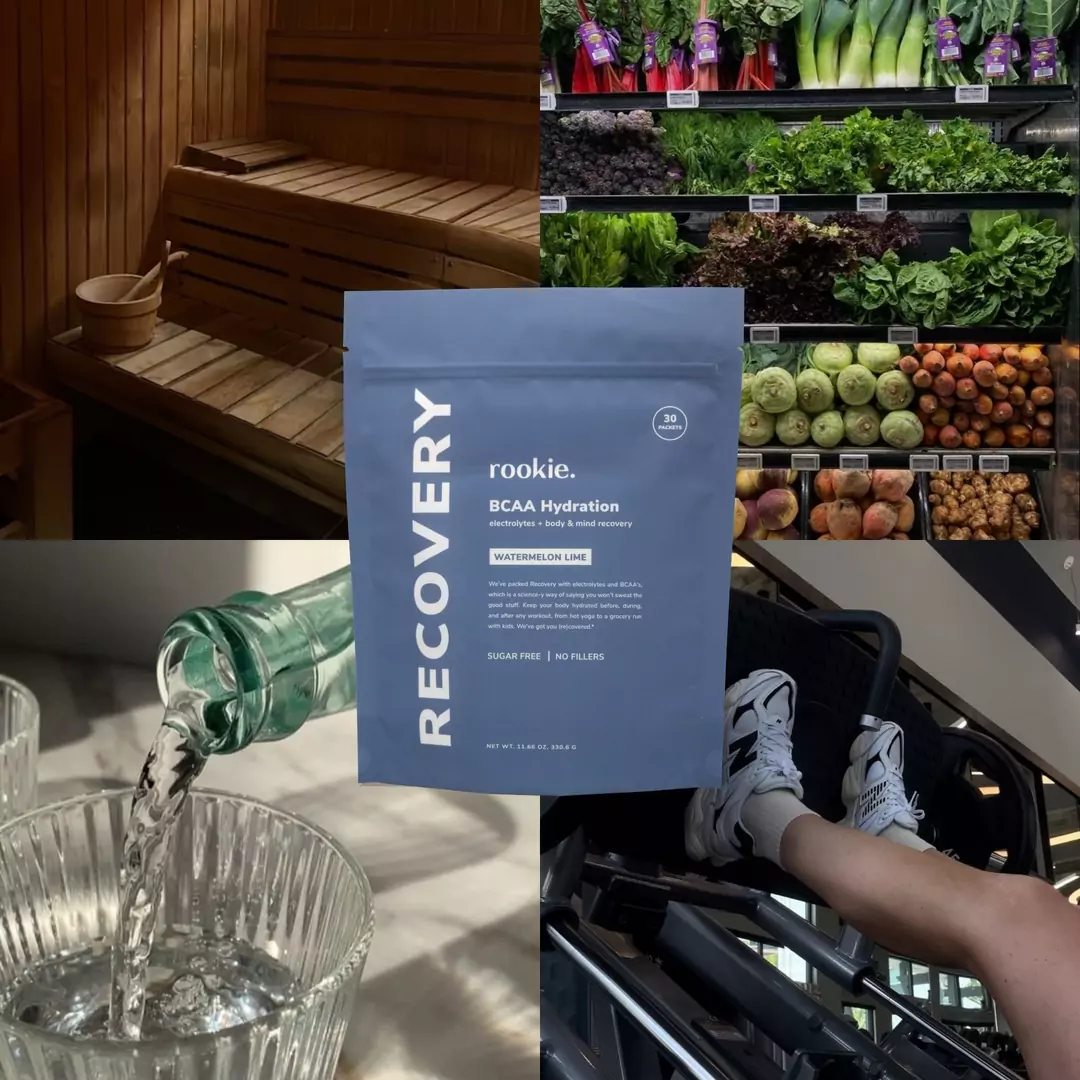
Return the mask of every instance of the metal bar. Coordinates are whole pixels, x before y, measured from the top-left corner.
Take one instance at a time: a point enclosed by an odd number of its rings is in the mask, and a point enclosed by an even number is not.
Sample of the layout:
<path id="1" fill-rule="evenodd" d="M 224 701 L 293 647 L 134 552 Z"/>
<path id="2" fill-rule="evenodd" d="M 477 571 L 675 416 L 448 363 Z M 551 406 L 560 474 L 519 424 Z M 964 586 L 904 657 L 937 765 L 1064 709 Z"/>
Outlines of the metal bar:
<path id="1" fill-rule="evenodd" d="M 617 895 L 623 900 L 636 894 L 639 901 L 655 906 L 659 899 L 668 902 L 668 919 L 673 906 L 693 905 L 732 912 L 749 918 L 778 941 L 797 952 L 812 965 L 850 992 L 857 993 L 859 979 L 874 972 L 870 960 L 858 961 L 837 952 L 835 941 L 762 891 L 731 883 L 689 879 L 664 874 L 644 875 L 614 864 L 609 860 L 595 856 L 587 856 L 582 879 Z"/>
<path id="2" fill-rule="evenodd" d="M 746 947 L 731 934 L 702 913 L 687 905 L 672 904 L 655 946 L 660 955 L 680 963 L 741 1012 L 758 1029 L 790 1054 L 800 1050 L 826 1054 L 841 1051 L 855 1054 L 881 1067 L 883 1077 L 914 1079 L 911 1073 L 892 1064 L 886 1054 L 869 1038 L 811 998 L 782 973 Z"/>
<path id="3" fill-rule="evenodd" d="M 851 925 L 845 925 L 838 940 L 837 947 L 842 953 L 858 963 L 862 964 L 873 963 L 875 943 Z"/>
<path id="4" fill-rule="evenodd" d="M 948 1028 L 873 978 L 866 978 L 862 980 L 861 992 L 865 995 L 874 998 L 896 1013 L 911 1021 L 937 1043 L 956 1054 L 967 1064 L 993 1080 L 1017 1080 L 1016 1074 L 1005 1068 L 988 1056 L 959 1037 Z"/>
<path id="5" fill-rule="evenodd" d="M 601 1062 L 561 1019 L 552 1008 L 541 999 L 541 1080 L 609 1080 Z"/>
<path id="6" fill-rule="evenodd" d="M 800 1050 L 826 1053 L 837 1050 L 867 1054 L 871 1060 L 887 1061 L 874 1043 L 815 1001 L 778 970 L 743 945 L 728 931 L 704 914 L 689 905 L 672 903 L 656 943 L 657 951 L 663 956 L 675 959 L 737 1008 L 761 1031 L 790 1053 Z"/>
<path id="7" fill-rule="evenodd" d="M 553 925 L 547 930 L 552 942 L 590 977 L 632 1021 L 638 1024 L 688 1080 L 744 1080 L 744 1075 L 731 1069 L 720 1060 L 702 1036 L 688 1031 L 676 1031 L 667 1021 L 671 1018 L 658 1016 L 655 1001 L 647 999 L 638 986 L 624 985 L 629 982 L 620 970 L 617 957 L 610 953 L 587 927 L 573 928 Z"/>

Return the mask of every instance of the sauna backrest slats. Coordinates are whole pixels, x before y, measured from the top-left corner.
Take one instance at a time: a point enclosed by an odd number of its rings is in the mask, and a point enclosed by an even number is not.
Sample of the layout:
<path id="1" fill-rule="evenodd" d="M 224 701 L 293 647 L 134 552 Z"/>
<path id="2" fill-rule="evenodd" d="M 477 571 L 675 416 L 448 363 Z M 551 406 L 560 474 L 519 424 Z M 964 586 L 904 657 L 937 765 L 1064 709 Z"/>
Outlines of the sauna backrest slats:
<path id="1" fill-rule="evenodd" d="M 175 168 L 168 176 L 163 203 L 165 234 L 175 247 L 190 251 L 179 278 L 181 294 L 334 345 L 342 345 L 343 292 L 347 290 L 391 290 L 441 287 L 445 273 L 446 255 L 345 228 L 347 217 L 360 224 L 371 219 L 342 204 L 330 204 L 343 223 L 336 229 L 302 219 L 315 201 L 265 188 L 253 201 L 264 205 L 243 208 L 217 200 L 244 196 L 253 190 L 237 182 Z M 444 231 L 431 222 L 428 227 L 440 239 Z M 299 216 L 271 211 L 274 204 Z"/>

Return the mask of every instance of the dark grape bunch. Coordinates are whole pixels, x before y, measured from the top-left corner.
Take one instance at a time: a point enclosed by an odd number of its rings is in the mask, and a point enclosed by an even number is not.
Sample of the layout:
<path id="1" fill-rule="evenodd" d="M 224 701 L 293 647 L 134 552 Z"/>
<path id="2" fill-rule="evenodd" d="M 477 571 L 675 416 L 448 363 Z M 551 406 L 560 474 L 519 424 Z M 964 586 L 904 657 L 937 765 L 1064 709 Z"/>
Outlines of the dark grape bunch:
<path id="1" fill-rule="evenodd" d="M 654 125 L 652 113 L 639 110 L 626 113 L 582 112 L 559 118 L 542 117 L 540 172 L 541 193 L 553 195 L 627 195 L 664 193 L 668 184 L 668 159 L 661 142 L 662 130 Z"/>

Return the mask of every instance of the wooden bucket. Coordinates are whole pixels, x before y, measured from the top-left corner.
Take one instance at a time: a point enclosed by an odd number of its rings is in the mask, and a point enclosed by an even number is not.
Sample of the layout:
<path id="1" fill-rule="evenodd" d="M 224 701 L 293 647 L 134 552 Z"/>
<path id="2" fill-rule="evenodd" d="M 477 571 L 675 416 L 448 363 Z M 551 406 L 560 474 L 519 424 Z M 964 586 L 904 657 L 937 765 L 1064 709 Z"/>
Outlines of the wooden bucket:
<path id="1" fill-rule="evenodd" d="M 119 274 L 97 277 L 83 282 L 75 288 L 82 318 L 82 341 L 97 352 L 109 353 L 122 352 L 142 348 L 150 342 L 161 302 L 160 292 L 145 298 L 123 303 L 116 302 L 140 279 L 138 275 Z"/>

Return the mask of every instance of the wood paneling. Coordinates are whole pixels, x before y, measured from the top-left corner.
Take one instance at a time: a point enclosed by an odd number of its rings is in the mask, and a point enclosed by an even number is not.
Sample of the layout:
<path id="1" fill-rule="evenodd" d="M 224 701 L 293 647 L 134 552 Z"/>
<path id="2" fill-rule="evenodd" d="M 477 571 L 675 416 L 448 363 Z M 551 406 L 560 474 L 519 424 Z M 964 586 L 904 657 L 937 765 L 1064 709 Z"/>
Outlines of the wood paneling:
<path id="1" fill-rule="evenodd" d="M 78 321 L 72 300 L 74 287 L 88 276 L 136 269 L 154 218 L 165 173 L 187 144 L 264 131 L 265 34 L 271 0 L 0 0 L 0 371 L 32 375 L 38 370 L 47 334 L 56 334 Z"/>
<path id="2" fill-rule="evenodd" d="M 300 141 L 326 157 L 392 169 L 527 188 L 538 187 L 538 118 L 535 103 L 538 69 L 536 29 L 539 19 L 538 0 L 457 0 L 454 4 L 417 0 L 276 0 L 267 50 L 267 126 L 270 134 Z"/>

